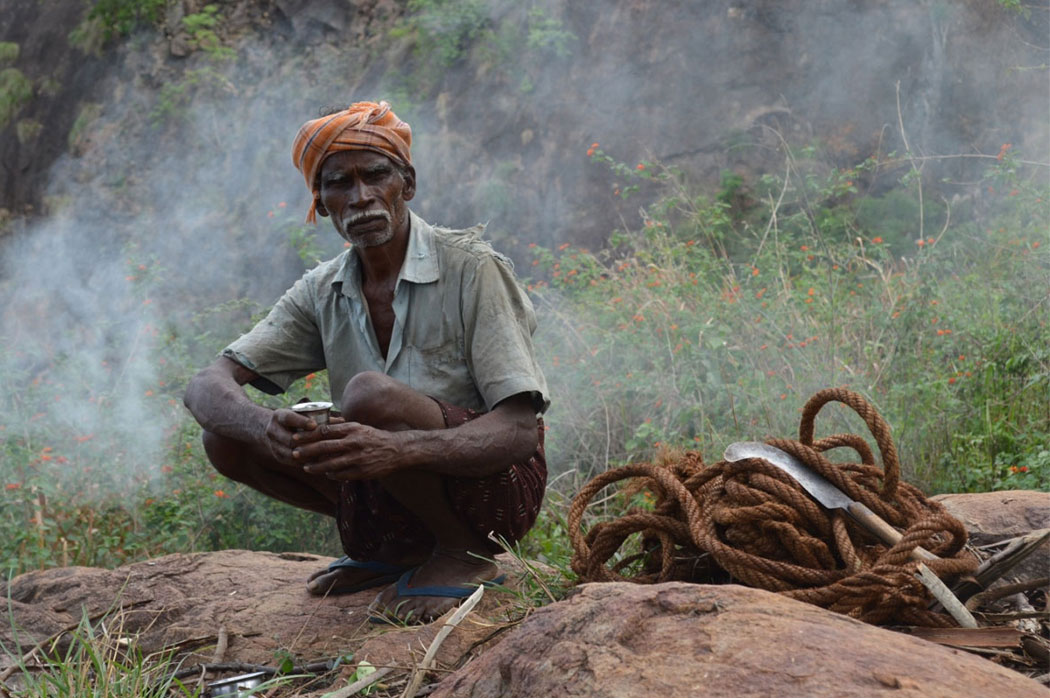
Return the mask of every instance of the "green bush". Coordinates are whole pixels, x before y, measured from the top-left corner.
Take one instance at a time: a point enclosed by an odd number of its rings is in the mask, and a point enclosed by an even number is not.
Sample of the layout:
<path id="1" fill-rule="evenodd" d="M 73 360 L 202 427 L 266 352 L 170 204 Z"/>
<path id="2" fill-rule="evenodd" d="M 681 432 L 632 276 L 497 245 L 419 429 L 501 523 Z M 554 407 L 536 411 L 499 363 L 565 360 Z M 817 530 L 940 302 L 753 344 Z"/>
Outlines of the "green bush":
<path id="1" fill-rule="evenodd" d="M 159 22 L 162 18 L 168 0 L 97 0 L 88 13 L 88 19 L 100 22 L 106 39 L 127 35 L 139 24 L 151 24 Z"/>
<path id="2" fill-rule="evenodd" d="M 6 127 L 21 109 L 25 105 L 29 102 L 33 95 L 33 84 L 22 72 L 15 68 L 6 68 L 0 71 L 0 128 Z"/>
<path id="3" fill-rule="evenodd" d="M 944 208 L 937 228 L 927 206 L 926 237 L 918 238 L 920 212 L 914 182 L 907 180 L 878 199 L 879 208 L 896 201 L 912 220 L 886 216 L 890 229 L 883 233 L 871 213 L 872 200 L 854 195 L 860 167 L 819 176 L 789 168 L 789 179 L 767 176 L 754 183 L 726 176 L 723 191 L 712 199 L 689 191 L 677 174 L 650 163 L 620 164 L 593 145 L 589 152 L 596 165 L 610 167 L 617 179 L 612 196 L 641 199 L 640 191 L 657 192 L 650 201 L 640 201 L 640 227 L 616 233 L 613 249 L 591 254 L 566 242 L 549 249 L 535 246 L 531 284 L 544 321 L 539 341 L 551 385 L 561 390 L 550 416 L 550 454 L 563 467 L 594 474 L 612 463 L 651 458 L 664 447 L 699 448 L 714 462 L 728 442 L 771 435 L 795 437 L 800 407 L 818 389 L 844 385 L 867 396 L 892 426 L 908 477 L 933 490 L 963 490 L 1050 486 L 1045 454 L 1050 448 L 1050 361 L 1045 288 L 1050 262 L 1046 248 L 1047 186 L 1037 178 L 1023 179 L 1007 157 L 986 175 L 986 215 L 957 224 Z M 863 424 L 832 412 L 817 427 L 824 434 L 846 430 L 868 436 Z"/>
<path id="4" fill-rule="evenodd" d="M 14 42 L 0 41 L 0 67 L 6 67 L 12 65 L 18 58 L 20 51 L 20 45 Z"/>

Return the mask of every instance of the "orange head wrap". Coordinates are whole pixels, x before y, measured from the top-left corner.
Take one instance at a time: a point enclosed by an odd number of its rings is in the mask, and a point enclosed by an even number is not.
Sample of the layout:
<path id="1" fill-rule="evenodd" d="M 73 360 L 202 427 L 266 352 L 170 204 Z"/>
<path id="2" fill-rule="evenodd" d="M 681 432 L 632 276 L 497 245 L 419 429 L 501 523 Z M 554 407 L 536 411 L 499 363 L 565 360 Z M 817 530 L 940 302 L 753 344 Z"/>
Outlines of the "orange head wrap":
<path id="1" fill-rule="evenodd" d="M 342 111 L 306 122 L 299 130 L 293 143 L 292 156 L 294 165 L 304 176 L 307 186 L 313 192 L 313 201 L 306 220 L 313 224 L 316 220 L 316 206 L 320 199 L 317 177 L 325 157 L 335 152 L 361 149 L 374 151 L 388 157 L 400 166 L 410 165 L 411 127 L 396 116 L 386 101 L 377 104 L 372 102 L 359 102 Z"/>

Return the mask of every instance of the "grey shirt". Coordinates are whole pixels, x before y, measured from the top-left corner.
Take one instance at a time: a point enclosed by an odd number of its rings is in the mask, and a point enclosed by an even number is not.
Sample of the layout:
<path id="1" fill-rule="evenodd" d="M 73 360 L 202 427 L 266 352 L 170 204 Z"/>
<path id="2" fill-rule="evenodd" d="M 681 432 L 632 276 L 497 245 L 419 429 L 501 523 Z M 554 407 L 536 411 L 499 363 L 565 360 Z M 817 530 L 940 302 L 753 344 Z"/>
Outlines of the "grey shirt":
<path id="1" fill-rule="evenodd" d="M 393 305 L 395 320 L 386 359 L 380 352 L 361 287 L 361 262 L 352 248 L 310 270 L 281 297 L 265 319 L 226 348 L 223 354 L 261 376 L 252 385 L 271 394 L 282 393 L 297 378 L 326 367 L 336 400 L 350 378 L 361 371 L 380 371 L 427 395 L 476 411 L 489 411 L 499 402 L 518 393 L 530 393 L 538 411 L 544 411 L 550 403 L 546 383 L 535 357 L 532 339 L 536 324 L 534 308 L 514 276 L 510 261 L 479 238 L 482 227 L 459 231 L 433 227 L 412 213 L 407 253 L 395 286 Z"/>

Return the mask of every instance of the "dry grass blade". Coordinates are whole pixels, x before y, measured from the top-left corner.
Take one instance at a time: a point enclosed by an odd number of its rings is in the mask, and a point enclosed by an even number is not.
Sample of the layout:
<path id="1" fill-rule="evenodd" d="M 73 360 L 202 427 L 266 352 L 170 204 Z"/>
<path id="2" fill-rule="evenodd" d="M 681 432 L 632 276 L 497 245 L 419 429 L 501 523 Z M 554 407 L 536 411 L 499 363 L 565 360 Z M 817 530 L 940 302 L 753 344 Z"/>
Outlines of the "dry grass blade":
<path id="1" fill-rule="evenodd" d="M 454 628 L 471 612 L 481 599 L 484 593 L 484 585 L 479 585 L 476 591 L 469 596 L 449 618 L 439 631 L 430 645 L 422 661 L 413 674 L 401 697 L 414 697 L 431 665 L 436 654 L 441 645 Z"/>

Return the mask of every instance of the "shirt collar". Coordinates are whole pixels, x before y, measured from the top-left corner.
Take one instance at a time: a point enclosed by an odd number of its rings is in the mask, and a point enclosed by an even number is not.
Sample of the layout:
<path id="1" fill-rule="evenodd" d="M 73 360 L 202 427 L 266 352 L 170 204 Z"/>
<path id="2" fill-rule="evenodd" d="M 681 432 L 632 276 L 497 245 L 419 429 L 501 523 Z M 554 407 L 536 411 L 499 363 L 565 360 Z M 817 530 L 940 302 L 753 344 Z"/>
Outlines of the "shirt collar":
<path id="1" fill-rule="evenodd" d="M 438 254 L 435 245 L 433 228 L 421 218 L 410 210 L 410 226 L 409 239 L 404 260 L 398 278 L 398 284 L 403 280 L 415 283 L 430 283 L 439 280 Z M 343 253 L 343 259 L 339 273 L 332 282 L 333 286 L 340 285 L 343 295 L 356 296 L 360 288 L 361 277 L 360 260 L 351 247 Z"/>

